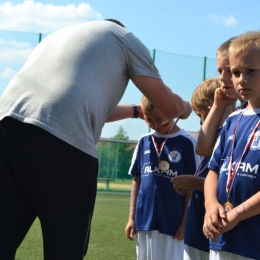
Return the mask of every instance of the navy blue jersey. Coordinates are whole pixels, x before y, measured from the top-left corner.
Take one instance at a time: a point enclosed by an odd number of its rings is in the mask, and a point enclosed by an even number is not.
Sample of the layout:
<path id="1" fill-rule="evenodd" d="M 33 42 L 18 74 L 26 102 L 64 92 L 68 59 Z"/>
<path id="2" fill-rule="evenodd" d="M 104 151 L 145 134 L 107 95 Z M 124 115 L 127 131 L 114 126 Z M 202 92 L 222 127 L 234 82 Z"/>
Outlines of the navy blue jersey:
<path id="1" fill-rule="evenodd" d="M 237 128 L 234 145 L 232 170 L 234 169 L 239 161 L 249 139 L 249 137 L 260 118 L 260 109 L 254 110 L 241 109 L 243 110 L 233 112 L 226 120 L 221 132 L 217 140 L 212 157 L 209 164 L 209 169 L 219 173 L 218 192 L 218 200 L 223 205 L 227 200 L 226 186 L 228 174 L 228 170 L 230 158 L 231 144 L 234 138 L 234 129 L 238 122 L 242 112 L 244 111 L 244 114 Z M 251 144 L 238 166 L 237 173 L 234 180 L 230 195 L 230 202 L 236 207 L 255 194 L 260 191 L 260 178 L 259 174 L 260 156 L 260 131 L 258 127 L 256 131 Z M 220 236 L 217 243 L 210 242 L 210 248 L 224 251 L 236 254 L 255 259 L 259 259 L 260 255 L 260 249 L 259 245 L 260 237 L 260 215 L 257 215 L 248 219 L 241 221 L 236 227 Z"/>
<path id="2" fill-rule="evenodd" d="M 187 215 L 185 231 L 184 244 L 203 251 L 209 252 L 209 240 L 205 236 L 202 229 L 204 221 L 205 210 L 204 203 L 204 192 L 194 189 L 192 195 L 189 205 Z M 211 157 L 209 156 L 203 158 L 200 168 L 201 173 L 198 177 L 205 179 L 208 173 L 208 168 L 207 166 Z"/>
<path id="3" fill-rule="evenodd" d="M 194 153 L 196 140 L 192 135 L 188 134 L 185 130 L 182 129 L 176 133 L 167 135 L 161 135 L 155 132 L 146 135 L 141 137 L 136 147 L 130 168 L 129 174 L 142 177 L 136 205 L 135 224 L 136 231 L 158 230 L 159 232 L 167 235 L 174 236 L 181 222 L 183 215 L 185 203 L 185 196 L 181 196 L 174 190 L 170 178 L 184 174 L 193 175 L 199 162 L 200 158 Z M 151 134 L 153 134 L 155 140 L 158 146 L 167 138 L 168 138 L 164 145 L 159 159 L 166 161 L 171 165 L 168 170 L 163 171 L 158 167 L 159 160 L 154 145 Z"/>

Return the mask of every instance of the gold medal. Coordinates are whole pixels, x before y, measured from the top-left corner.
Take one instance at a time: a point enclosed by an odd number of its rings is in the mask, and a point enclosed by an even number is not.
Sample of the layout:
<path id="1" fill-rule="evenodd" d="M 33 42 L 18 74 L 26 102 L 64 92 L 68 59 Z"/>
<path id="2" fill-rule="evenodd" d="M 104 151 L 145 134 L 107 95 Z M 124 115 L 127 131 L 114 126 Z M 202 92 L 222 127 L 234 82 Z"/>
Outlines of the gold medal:
<path id="1" fill-rule="evenodd" d="M 170 166 L 168 162 L 163 160 L 161 161 L 159 161 L 159 168 L 163 171 L 164 171 L 168 170 Z"/>
<path id="2" fill-rule="evenodd" d="M 228 200 L 224 205 L 224 208 L 226 213 L 230 212 L 234 207 Z"/>

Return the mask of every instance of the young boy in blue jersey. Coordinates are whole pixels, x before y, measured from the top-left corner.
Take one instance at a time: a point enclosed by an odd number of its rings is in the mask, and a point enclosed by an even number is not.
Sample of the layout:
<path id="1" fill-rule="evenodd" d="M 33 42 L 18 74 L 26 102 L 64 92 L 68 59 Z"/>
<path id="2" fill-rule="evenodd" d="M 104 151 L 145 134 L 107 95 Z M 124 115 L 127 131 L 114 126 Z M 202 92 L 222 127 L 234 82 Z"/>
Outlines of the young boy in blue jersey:
<path id="1" fill-rule="evenodd" d="M 174 184 L 174 188 L 177 192 L 180 188 L 182 190 L 193 190 L 191 199 L 188 208 L 185 230 L 184 243 L 184 253 L 183 260 L 209 260 L 209 241 L 204 235 L 202 229 L 205 214 L 204 201 L 204 181 L 208 172 L 208 168 L 207 168 L 210 156 L 205 156 L 202 160 L 194 175 L 195 176 L 183 175 L 175 177 L 170 181 Z M 214 101 L 214 95 L 216 90 L 221 87 L 219 79 L 215 78 L 210 78 L 203 81 L 195 90 L 191 99 L 192 110 L 200 117 L 201 125 L 203 124 L 211 108 Z M 231 106 L 226 112 L 224 116 L 226 116 L 232 112 Z"/>
<path id="2" fill-rule="evenodd" d="M 130 168 L 129 173 L 134 176 L 131 193 L 129 219 L 125 229 L 126 235 L 132 241 L 136 233 L 136 246 L 137 260 L 180 260 L 183 256 L 183 244 L 185 224 L 187 208 L 191 193 L 190 191 L 184 196 L 179 195 L 172 187 L 170 180 L 172 177 L 184 174 L 193 175 L 199 163 L 200 159 L 194 152 L 196 142 L 195 138 L 184 130 L 179 128 L 176 124 L 178 120 L 167 118 L 158 110 L 153 105 L 144 95 L 141 101 L 141 107 L 148 126 L 155 130 L 154 131 L 141 137 L 136 147 Z"/>
<path id="3" fill-rule="evenodd" d="M 231 43 L 229 50 L 229 56 L 230 68 L 232 75 L 232 80 L 236 91 L 243 99 L 248 101 L 248 106 L 231 114 L 226 120 L 218 138 L 209 165 L 210 170 L 206 178 L 204 187 L 206 212 L 204 220 L 203 231 L 206 237 L 210 238 L 210 259 L 218 260 L 227 259 L 233 260 L 252 259 L 260 259 L 260 249 L 259 245 L 260 237 L 260 171 L 259 167 L 260 163 L 260 129 L 259 131 L 260 119 L 260 31 L 249 32 L 235 38 Z"/>

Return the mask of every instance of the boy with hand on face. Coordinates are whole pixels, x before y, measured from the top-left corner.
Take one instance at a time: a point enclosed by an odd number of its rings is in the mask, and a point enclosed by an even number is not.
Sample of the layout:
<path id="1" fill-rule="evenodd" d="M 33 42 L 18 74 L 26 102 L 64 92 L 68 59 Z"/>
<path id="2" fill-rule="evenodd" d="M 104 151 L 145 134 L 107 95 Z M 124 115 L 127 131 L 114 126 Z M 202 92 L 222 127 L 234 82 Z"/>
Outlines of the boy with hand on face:
<path id="1" fill-rule="evenodd" d="M 247 102 L 242 99 L 235 90 L 231 79 L 231 75 L 229 61 L 228 50 L 231 43 L 236 37 L 233 37 L 221 44 L 217 51 L 216 57 L 217 63 L 217 69 L 219 73 L 219 78 L 221 87 L 215 90 L 214 102 L 208 115 L 199 133 L 199 134 L 196 146 L 196 153 L 203 156 L 211 156 L 217 137 L 219 133 L 219 128 L 222 124 L 224 119 L 229 115 L 230 111 L 230 106 L 232 106 L 234 111 L 246 107 Z M 239 106 L 235 108 L 235 104 L 238 99 L 240 102 Z"/>

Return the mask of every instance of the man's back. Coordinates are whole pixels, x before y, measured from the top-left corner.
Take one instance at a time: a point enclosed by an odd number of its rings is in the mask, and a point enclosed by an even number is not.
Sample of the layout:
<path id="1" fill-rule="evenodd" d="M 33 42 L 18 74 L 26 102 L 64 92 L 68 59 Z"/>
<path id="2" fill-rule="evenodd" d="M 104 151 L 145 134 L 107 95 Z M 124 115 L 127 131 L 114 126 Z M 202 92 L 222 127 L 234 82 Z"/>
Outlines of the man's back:
<path id="1" fill-rule="evenodd" d="M 72 26 L 56 31 L 44 39 L 35 49 L 23 67 L 12 80 L 1 98 L 0 108 L 1 110 L 0 117 L 11 116 L 19 120 L 39 126 L 61 139 L 97 158 L 95 145 L 99 138 L 105 121 L 122 97 L 129 79 L 134 75 L 143 75 L 160 77 L 156 69 L 150 65 L 151 59 L 149 51 L 133 34 L 126 29 L 112 22 L 104 21 L 96 21 Z"/>

